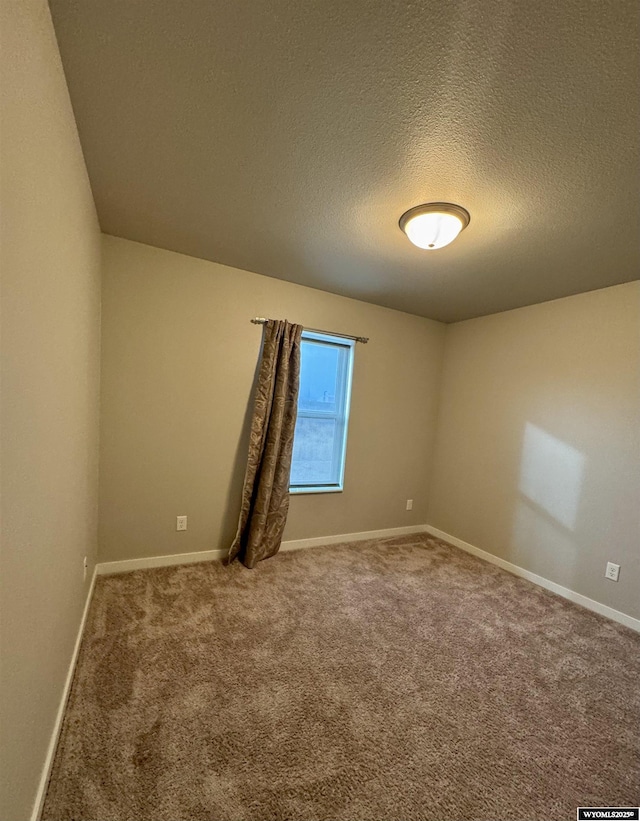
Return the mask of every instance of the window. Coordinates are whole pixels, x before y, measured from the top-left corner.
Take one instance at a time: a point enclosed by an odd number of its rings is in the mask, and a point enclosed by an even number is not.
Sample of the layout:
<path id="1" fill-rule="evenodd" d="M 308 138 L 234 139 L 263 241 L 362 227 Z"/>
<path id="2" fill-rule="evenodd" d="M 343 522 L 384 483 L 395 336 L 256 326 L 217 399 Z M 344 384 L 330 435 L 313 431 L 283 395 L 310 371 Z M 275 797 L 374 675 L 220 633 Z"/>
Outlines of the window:
<path id="1" fill-rule="evenodd" d="M 290 492 L 295 493 L 335 492 L 343 490 L 343 483 L 354 346 L 355 341 L 313 332 L 303 331 L 301 347 L 301 367 L 297 419 L 295 431 L 290 482 Z"/>

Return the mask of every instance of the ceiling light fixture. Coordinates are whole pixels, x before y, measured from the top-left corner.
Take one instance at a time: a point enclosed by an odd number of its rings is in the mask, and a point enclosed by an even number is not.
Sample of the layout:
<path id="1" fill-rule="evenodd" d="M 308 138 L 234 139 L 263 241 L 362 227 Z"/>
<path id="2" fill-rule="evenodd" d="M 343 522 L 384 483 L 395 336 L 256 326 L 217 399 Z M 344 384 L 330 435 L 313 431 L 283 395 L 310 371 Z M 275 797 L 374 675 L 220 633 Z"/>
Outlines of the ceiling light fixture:
<path id="1" fill-rule="evenodd" d="M 462 207 L 451 203 L 435 202 L 414 207 L 403 214 L 399 222 L 399 226 L 413 244 L 423 249 L 430 250 L 441 248 L 451 243 L 470 222 L 470 214 Z"/>

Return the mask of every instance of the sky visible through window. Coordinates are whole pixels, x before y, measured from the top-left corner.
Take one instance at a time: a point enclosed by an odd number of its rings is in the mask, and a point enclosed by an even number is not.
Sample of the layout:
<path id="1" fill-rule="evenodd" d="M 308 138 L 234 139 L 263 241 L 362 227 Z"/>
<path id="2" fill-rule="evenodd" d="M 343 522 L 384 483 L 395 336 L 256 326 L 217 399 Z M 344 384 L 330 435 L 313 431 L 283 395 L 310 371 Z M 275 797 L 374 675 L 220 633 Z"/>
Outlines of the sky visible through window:
<path id="1" fill-rule="evenodd" d="M 340 465 L 336 463 L 341 459 L 340 444 L 336 439 L 342 437 L 342 426 L 336 417 L 340 412 L 340 386 L 337 381 L 344 369 L 340 367 L 348 351 L 340 346 L 303 340 L 302 345 L 300 385 L 298 404 L 298 418 L 296 426 L 290 484 L 305 484 L 324 485 L 338 482 Z"/>
<path id="2" fill-rule="evenodd" d="M 337 377 L 339 349 L 332 346 L 303 341 L 302 346 L 300 389 L 298 406 L 302 409 L 335 411 L 335 402 L 337 386 Z"/>

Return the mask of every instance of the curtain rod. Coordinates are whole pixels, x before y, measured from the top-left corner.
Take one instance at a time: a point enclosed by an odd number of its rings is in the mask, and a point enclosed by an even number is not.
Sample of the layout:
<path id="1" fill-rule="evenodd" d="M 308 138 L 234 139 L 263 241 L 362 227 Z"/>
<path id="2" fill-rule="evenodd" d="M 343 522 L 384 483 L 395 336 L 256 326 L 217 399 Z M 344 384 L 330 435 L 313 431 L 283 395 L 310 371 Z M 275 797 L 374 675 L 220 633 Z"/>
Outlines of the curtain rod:
<path id="1" fill-rule="evenodd" d="M 332 336 L 353 340 L 365 344 L 369 342 L 369 338 L 338 333 L 305 327 L 304 330 L 315 333 L 326 334 Z M 261 325 L 266 324 L 269 320 L 263 317 L 255 317 L 250 320 L 252 324 Z"/>

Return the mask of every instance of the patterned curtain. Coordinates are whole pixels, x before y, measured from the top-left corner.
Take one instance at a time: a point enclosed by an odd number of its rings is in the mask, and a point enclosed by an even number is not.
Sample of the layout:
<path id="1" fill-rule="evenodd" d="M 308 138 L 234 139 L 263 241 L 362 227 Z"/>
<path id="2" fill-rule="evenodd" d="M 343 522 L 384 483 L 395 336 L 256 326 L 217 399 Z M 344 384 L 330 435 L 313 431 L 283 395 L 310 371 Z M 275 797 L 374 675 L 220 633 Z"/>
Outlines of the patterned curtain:
<path id="1" fill-rule="evenodd" d="M 289 506 L 289 482 L 299 387 L 301 326 L 282 321 L 269 320 L 265 325 L 261 358 L 252 419 L 248 459 L 242 495 L 242 503 L 237 532 L 228 557 L 229 563 L 237 557 L 246 567 L 253 568 L 257 562 L 275 555 L 279 551 Z"/>

